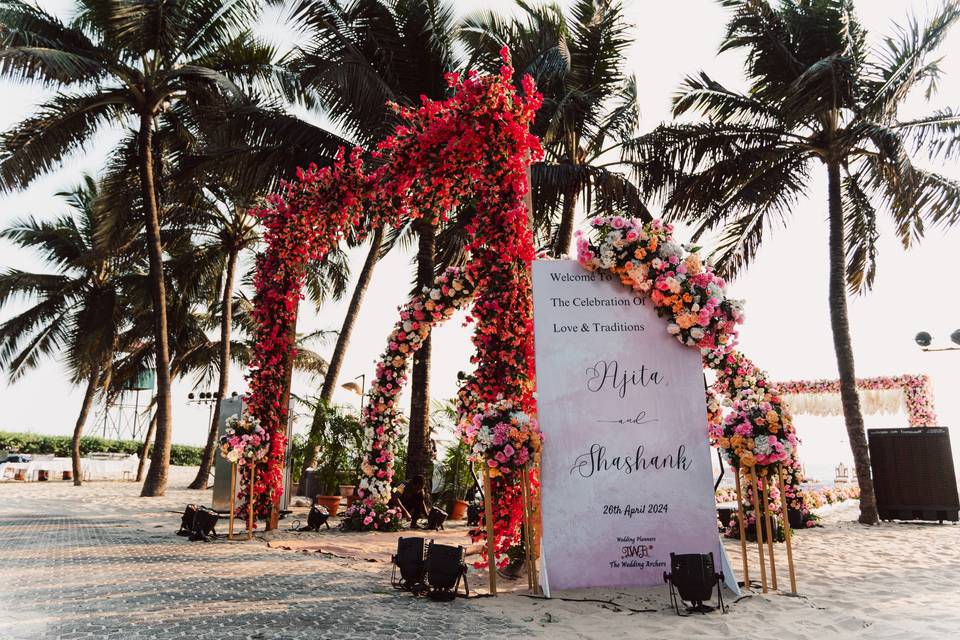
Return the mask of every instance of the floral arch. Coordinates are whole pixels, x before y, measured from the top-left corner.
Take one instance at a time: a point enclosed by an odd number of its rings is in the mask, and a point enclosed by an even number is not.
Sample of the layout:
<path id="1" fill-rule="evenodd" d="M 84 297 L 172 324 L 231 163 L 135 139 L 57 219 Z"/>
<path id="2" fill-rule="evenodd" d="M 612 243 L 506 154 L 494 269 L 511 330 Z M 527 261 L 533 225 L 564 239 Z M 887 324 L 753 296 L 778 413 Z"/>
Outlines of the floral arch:
<path id="1" fill-rule="evenodd" d="M 543 155 L 538 139 L 527 130 L 542 100 L 529 78 L 524 78 L 522 95 L 511 83 L 513 72 L 505 48 L 500 75 L 485 76 L 472 72 L 464 79 L 452 73 L 446 77 L 454 95 L 440 102 L 422 97 L 419 109 L 395 107 L 402 124 L 370 154 L 379 166 L 368 171 L 360 150 L 339 153 L 333 166 L 303 170 L 255 212 L 265 227 L 266 250 L 256 261 L 254 316 L 257 326 L 249 379 L 248 410 L 269 435 L 270 456 L 260 466 L 251 494 L 257 513 L 266 514 L 282 495 L 287 413 L 296 319 L 307 262 L 323 258 L 350 230 L 363 233 L 385 224 L 399 225 L 404 219 L 423 218 L 439 223 L 459 204 L 472 204 L 477 213 L 468 227 L 469 264 L 442 274 L 435 287 L 405 306 L 380 363 L 364 414 L 371 445 L 364 467 L 369 473 L 360 483 L 361 503 L 382 513 L 393 471 L 392 445 L 399 418 L 395 403 L 406 377 L 406 364 L 432 326 L 472 299 L 476 371 L 469 376 L 460 396 L 462 414 L 481 414 L 489 404 L 508 399 L 516 410 L 533 414 L 533 340 L 529 311 L 531 303 L 529 265 L 535 253 L 524 197 L 528 190 L 526 167 Z"/>
<path id="2" fill-rule="evenodd" d="M 381 163 L 369 170 L 359 150 L 339 153 L 332 167 L 304 169 L 255 212 L 265 227 L 266 252 L 257 258 L 254 318 L 257 323 L 247 402 L 248 411 L 268 434 L 270 453 L 259 465 L 254 486 L 240 495 L 253 495 L 255 511 L 265 515 L 282 495 L 287 413 L 296 319 L 307 262 L 323 258 L 350 230 L 360 233 L 415 217 L 443 221 L 453 207 L 469 203 L 477 210 L 468 229 L 468 264 L 449 269 L 403 307 L 380 360 L 363 415 L 370 443 L 359 483 L 361 501 L 349 515 L 364 528 L 376 528 L 390 524 L 386 501 L 393 476 L 393 445 L 400 420 L 396 402 L 407 374 L 407 363 L 434 326 L 471 302 L 476 371 L 465 377 L 458 396 L 461 428 L 475 455 L 490 467 L 494 482 L 494 536 L 498 554 L 516 542 L 522 513 L 518 471 L 540 454 L 540 436 L 535 418 L 533 337 L 530 269 L 534 248 L 524 197 L 528 190 L 526 168 L 543 155 L 539 142 L 527 129 L 542 100 L 527 77 L 521 94 L 514 89 L 505 49 L 500 75 L 447 76 L 454 95 L 440 102 L 423 98 L 419 109 L 397 108 L 402 124 L 370 155 Z M 790 505 L 806 513 L 799 490 L 800 466 L 796 459 L 796 439 L 789 413 L 766 375 L 734 348 L 742 315 L 739 303 L 725 297 L 725 283 L 693 252 L 687 253 L 672 239 L 670 226 L 615 217 L 595 219 L 592 239 L 578 237 L 578 257 L 585 268 L 610 270 L 625 284 L 649 297 L 661 316 L 669 320 L 668 330 L 686 345 L 701 349 L 705 366 L 717 371 L 717 381 L 707 393 L 708 422 L 711 441 L 724 450 L 731 465 L 752 467 L 763 477 L 767 465 L 781 463 L 788 468 Z M 720 405 L 721 395 L 730 409 L 725 417 Z"/>

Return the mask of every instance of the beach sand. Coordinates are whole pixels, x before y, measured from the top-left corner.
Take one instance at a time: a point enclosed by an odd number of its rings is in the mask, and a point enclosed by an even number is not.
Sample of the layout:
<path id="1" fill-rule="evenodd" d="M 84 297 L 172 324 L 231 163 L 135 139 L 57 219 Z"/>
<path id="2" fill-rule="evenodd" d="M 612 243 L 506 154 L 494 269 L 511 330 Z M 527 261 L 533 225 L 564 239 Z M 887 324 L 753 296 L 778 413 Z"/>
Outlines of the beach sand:
<path id="1" fill-rule="evenodd" d="M 557 593 L 551 601 L 524 596 L 525 581 L 501 582 L 502 588 L 513 590 L 494 598 L 471 599 L 470 605 L 509 619 L 534 634 L 558 638 L 663 638 L 667 639 L 763 637 L 768 638 L 954 638 L 960 628 L 960 526 L 952 524 L 885 523 L 871 528 L 856 523 L 857 502 L 850 501 L 822 510 L 824 527 L 797 532 L 794 548 L 799 595 L 748 593 L 735 601 L 730 597 L 728 613 L 677 617 L 671 608 L 666 587 L 639 589 L 586 589 Z M 128 482 L 90 482 L 77 489 L 64 483 L 0 483 L 0 514 L 38 513 L 129 518 L 131 526 L 145 530 L 176 528 L 184 503 L 209 501 L 209 493 L 183 489 L 193 476 L 192 468 L 174 468 L 166 497 L 139 499 L 139 485 Z M 470 545 L 463 524 L 453 524 L 446 533 L 354 534 L 322 531 L 318 534 L 285 532 L 294 522 L 290 519 L 281 521 L 281 530 L 248 544 L 289 550 L 277 553 L 324 553 L 357 559 L 357 568 L 375 581 L 385 581 L 389 574 L 389 555 L 397 535 L 425 535 L 446 543 Z M 738 578 L 741 566 L 738 540 L 724 541 Z M 781 589 L 788 585 L 783 544 L 776 546 Z M 486 586 L 486 574 L 469 569 L 472 591 Z M 756 544 L 749 546 L 752 578 L 758 578 Z M 565 601 L 558 598 L 610 601 L 606 603 Z M 217 530 L 226 532 L 225 521 Z"/>

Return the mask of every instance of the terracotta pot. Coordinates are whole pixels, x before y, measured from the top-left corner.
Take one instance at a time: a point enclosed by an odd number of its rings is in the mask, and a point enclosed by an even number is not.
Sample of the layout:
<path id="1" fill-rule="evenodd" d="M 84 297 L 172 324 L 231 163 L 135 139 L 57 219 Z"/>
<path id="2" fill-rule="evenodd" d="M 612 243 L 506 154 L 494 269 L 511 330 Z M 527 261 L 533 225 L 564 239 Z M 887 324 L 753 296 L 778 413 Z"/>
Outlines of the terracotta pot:
<path id="1" fill-rule="evenodd" d="M 341 497 L 348 498 L 355 494 L 355 485 L 339 485 L 339 492 Z"/>
<path id="2" fill-rule="evenodd" d="M 73 480 L 72 471 L 69 471 L 65 470 L 62 473 L 62 480 L 66 481 Z"/>
<path id="3" fill-rule="evenodd" d="M 40 481 L 49 481 L 49 471 L 45 470 L 39 470 L 38 473 L 37 480 Z"/>
<path id="4" fill-rule="evenodd" d="M 348 509 L 356 502 L 357 498 L 358 497 L 354 494 L 355 495 L 350 495 L 345 497 L 346 503 L 346 508 Z"/>
<path id="5" fill-rule="evenodd" d="M 315 499 L 317 504 L 324 507 L 328 510 L 330 516 L 332 517 L 337 515 L 340 506 L 341 496 L 327 496 L 317 495 Z"/>
<path id="6" fill-rule="evenodd" d="M 465 518 L 468 506 L 468 502 L 461 500 L 455 500 L 451 511 L 449 515 L 449 520 L 461 520 Z"/>

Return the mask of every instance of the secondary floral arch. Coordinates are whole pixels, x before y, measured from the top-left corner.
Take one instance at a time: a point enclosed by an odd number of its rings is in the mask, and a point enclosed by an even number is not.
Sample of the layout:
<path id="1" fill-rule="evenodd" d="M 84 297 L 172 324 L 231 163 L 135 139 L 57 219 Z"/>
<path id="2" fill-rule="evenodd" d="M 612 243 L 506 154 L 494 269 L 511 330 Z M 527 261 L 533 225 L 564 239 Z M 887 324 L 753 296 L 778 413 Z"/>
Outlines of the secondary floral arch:
<path id="1" fill-rule="evenodd" d="M 937 425 L 937 417 L 934 405 L 931 381 L 927 375 L 906 375 L 856 379 L 856 385 L 863 410 L 866 414 L 895 413 L 902 409 L 906 412 L 909 425 L 913 427 Z M 826 415 L 837 416 L 842 415 L 842 404 L 840 400 L 840 380 L 797 380 L 776 383 L 776 387 L 785 398 L 794 413 L 799 414 Z"/>
<path id="2" fill-rule="evenodd" d="M 362 234 L 378 226 L 423 217 L 435 224 L 445 220 L 450 210 L 464 204 L 476 212 L 467 228 L 469 263 L 442 276 L 436 288 L 406 307 L 377 371 L 364 415 L 371 444 L 360 486 L 362 505 L 378 508 L 366 525 L 379 525 L 393 472 L 392 442 L 399 422 L 395 402 L 406 375 L 406 364 L 432 326 L 472 297 L 476 371 L 466 379 L 461 396 L 461 413 L 479 414 L 489 410 L 488 404 L 509 399 L 517 411 L 533 415 L 533 341 L 529 315 L 530 295 L 529 264 L 535 254 L 524 197 L 527 192 L 526 168 L 543 155 L 538 139 L 527 129 L 542 100 L 529 78 L 524 78 L 522 95 L 512 84 L 507 52 L 501 51 L 505 63 L 499 75 L 485 76 L 472 72 L 462 81 L 455 73 L 446 76 L 454 96 L 440 102 L 422 98 L 419 109 L 396 108 L 402 123 L 370 154 L 381 164 L 369 171 L 360 151 L 339 154 L 333 166 L 303 170 L 255 212 L 265 227 L 266 250 L 256 261 L 254 316 L 257 328 L 249 380 L 248 410 L 269 434 L 270 455 L 251 492 L 257 512 L 264 513 L 282 496 L 287 411 L 294 331 L 307 262 L 323 258 L 351 229 Z"/>

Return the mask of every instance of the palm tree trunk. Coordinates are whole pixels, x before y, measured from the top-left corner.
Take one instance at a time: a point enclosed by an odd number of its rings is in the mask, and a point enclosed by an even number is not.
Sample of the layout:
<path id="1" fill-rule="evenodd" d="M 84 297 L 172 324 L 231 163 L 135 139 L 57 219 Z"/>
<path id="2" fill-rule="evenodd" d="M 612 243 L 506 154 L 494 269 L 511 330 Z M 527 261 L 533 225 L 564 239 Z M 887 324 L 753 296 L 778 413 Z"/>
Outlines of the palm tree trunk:
<path id="1" fill-rule="evenodd" d="M 842 407 L 860 489 L 860 523 L 874 524 L 879 521 L 871 473 L 869 452 L 856 385 L 854 359 L 849 326 L 846 295 L 844 223 L 842 210 L 840 166 L 835 160 L 828 163 L 830 232 L 829 237 L 830 268 L 829 295 L 832 331 L 839 374 Z"/>
<path id="2" fill-rule="evenodd" d="M 218 393 L 200 466 L 196 477 L 189 486 L 190 489 L 206 489 L 210 471 L 213 465 L 216 448 L 218 427 L 221 411 L 221 403 L 228 393 L 231 352 L 230 346 L 232 323 L 232 305 L 236 266 L 238 257 L 238 251 L 232 247 L 228 254 L 222 300 L 222 308 L 220 332 L 220 371 Z"/>
<path id="3" fill-rule="evenodd" d="M 431 486 L 432 459 L 430 443 L 429 405 L 430 401 L 429 386 L 430 380 L 431 338 L 429 334 L 414 356 L 412 371 L 411 396 L 406 473 L 407 479 L 423 475 L 425 488 Z M 417 292 L 432 285 L 434 278 L 436 229 L 429 221 L 422 219 L 418 222 L 419 239 L 417 259 Z"/>
<path id="4" fill-rule="evenodd" d="M 171 410 L 171 387 L 166 300 L 158 203 L 154 173 L 153 140 L 153 113 L 145 112 L 141 115 L 138 136 L 139 168 L 141 188 L 145 214 L 145 226 L 149 259 L 149 276 L 154 313 L 155 366 L 157 379 L 156 411 L 157 423 L 155 442 L 149 470 L 141 492 L 141 496 L 163 496 L 166 488 L 172 435 Z"/>
<path id="5" fill-rule="evenodd" d="M 560 225 L 558 229 L 554 250 L 554 257 L 560 257 L 570 252 L 575 220 L 575 212 L 578 199 L 578 191 L 575 189 L 570 189 L 564 193 L 562 201 L 562 207 Z"/>
<path id="6" fill-rule="evenodd" d="M 71 452 L 72 458 L 73 482 L 75 486 L 81 486 L 82 482 L 82 471 L 80 461 L 80 443 L 83 431 L 94 397 L 97 387 L 100 371 L 99 367 L 95 367 L 89 377 L 80 412 L 76 422 L 73 434 Z"/>
<path id="7" fill-rule="evenodd" d="M 318 460 L 317 442 L 324 423 L 324 409 L 331 401 L 345 356 L 360 309 L 378 260 L 383 234 L 382 228 L 378 228 L 373 235 L 370 247 L 348 306 L 347 312 L 340 329 L 334 350 L 329 362 L 320 394 L 320 403 L 315 413 L 308 438 L 308 446 L 300 476 L 299 494 L 305 491 L 306 470 L 315 466 Z"/>
<path id="8" fill-rule="evenodd" d="M 142 482 L 146 466 L 147 454 L 150 449 L 150 443 L 155 433 L 157 422 L 157 413 L 154 411 L 149 424 L 140 452 L 140 459 L 136 476 L 136 482 Z"/>

